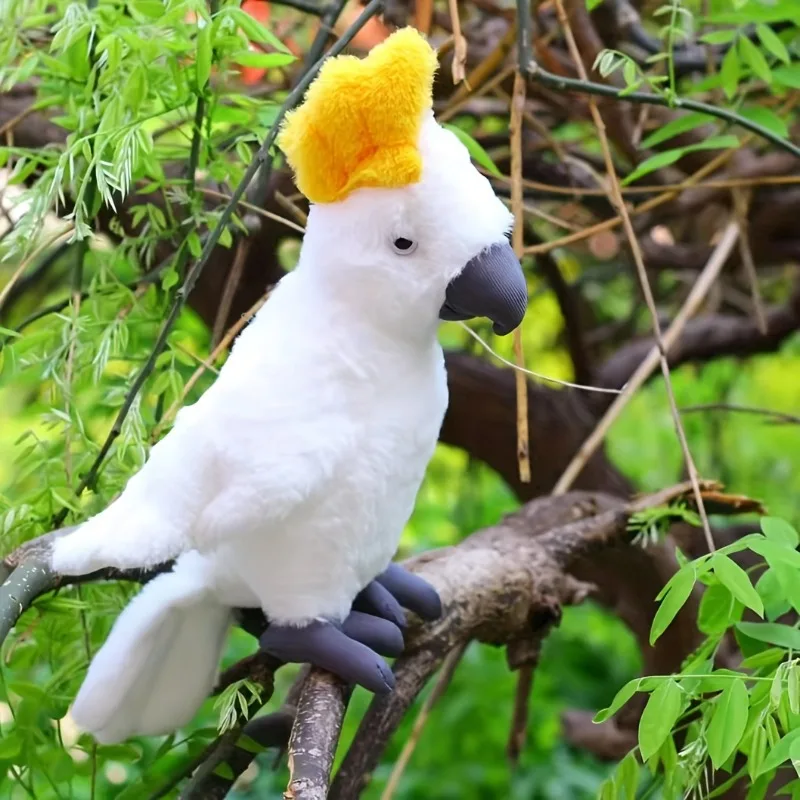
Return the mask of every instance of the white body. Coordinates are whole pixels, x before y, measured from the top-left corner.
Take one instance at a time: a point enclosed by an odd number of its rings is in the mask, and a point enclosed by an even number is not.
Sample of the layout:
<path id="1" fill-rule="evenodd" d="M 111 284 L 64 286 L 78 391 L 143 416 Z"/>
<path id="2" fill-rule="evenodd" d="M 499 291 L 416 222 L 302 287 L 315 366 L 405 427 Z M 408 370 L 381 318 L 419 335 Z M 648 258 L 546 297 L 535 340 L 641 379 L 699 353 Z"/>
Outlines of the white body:
<path id="1" fill-rule="evenodd" d="M 387 566 L 395 552 L 437 440 L 448 399 L 443 354 L 437 340 L 438 316 L 448 284 L 474 255 L 505 237 L 512 216 L 472 165 L 465 147 L 429 115 L 421 131 L 422 182 L 396 190 L 359 190 L 340 203 L 312 207 L 298 267 L 285 278 L 237 341 L 217 381 L 195 405 L 182 410 L 172 431 L 154 447 L 148 461 L 113 504 L 55 545 L 52 566 L 63 575 L 84 574 L 107 566 L 129 568 L 153 565 L 186 553 L 174 570 L 144 589 L 150 600 L 129 605 L 93 664 L 72 713 L 78 723 L 110 742 L 134 733 L 163 733 L 187 722 L 212 686 L 231 606 L 261 607 L 271 621 L 302 626 L 315 618 L 344 619 L 356 594 Z M 156 665 L 164 662 L 163 642 L 183 640 L 186 654 L 173 652 L 159 679 Z M 396 237 L 411 237 L 417 246 L 412 254 L 399 254 L 390 247 Z M 140 714 L 141 692 L 171 697 Z M 202 631 L 204 615 L 209 620 L 207 641 L 195 648 L 184 644 Z M 111 690 L 116 669 L 119 691 Z"/>

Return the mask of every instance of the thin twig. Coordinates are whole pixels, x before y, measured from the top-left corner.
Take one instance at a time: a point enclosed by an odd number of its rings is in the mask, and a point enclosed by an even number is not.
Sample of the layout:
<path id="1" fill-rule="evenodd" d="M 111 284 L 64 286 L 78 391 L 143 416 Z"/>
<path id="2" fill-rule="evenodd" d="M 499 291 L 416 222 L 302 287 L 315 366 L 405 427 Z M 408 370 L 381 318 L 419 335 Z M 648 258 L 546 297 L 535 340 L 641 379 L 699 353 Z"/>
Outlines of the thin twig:
<path id="1" fill-rule="evenodd" d="M 669 202 L 678 197 L 682 190 L 699 182 L 702 178 L 716 170 L 723 163 L 729 159 L 734 151 L 725 152 L 702 167 L 685 181 L 680 188 L 667 191 L 640 204 L 627 212 L 629 217 L 633 218 L 655 209 Z M 525 252 L 531 255 L 547 252 L 590 238 L 598 233 L 614 229 L 623 223 L 622 214 L 618 215 L 577 232 L 552 241 L 526 247 Z M 608 195 L 607 190 L 602 193 Z"/>
<path id="2" fill-rule="evenodd" d="M 258 215 L 279 223 L 301 234 L 305 232 L 304 227 L 279 215 L 262 208 L 240 198 L 238 205 Z M 206 195 L 228 201 L 232 198 L 229 195 L 206 187 L 202 187 L 198 190 Z"/>
<path id="3" fill-rule="evenodd" d="M 276 190 L 274 194 L 274 198 L 277 203 L 284 208 L 287 212 L 292 214 L 304 233 L 307 223 L 307 215 L 297 204 L 292 198 L 288 197 L 281 192 Z"/>
<path id="4" fill-rule="evenodd" d="M 700 404 L 681 408 L 681 413 L 688 413 L 722 411 L 758 415 L 771 418 L 775 421 L 780 423 L 800 425 L 800 416 L 774 410 L 728 403 L 710 403 L 706 404 Z"/>
<path id="5" fill-rule="evenodd" d="M 264 304 L 268 298 L 270 292 L 267 292 L 238 320 L 230 327 L 209 356 L 205 363 L 198 367 L 184 386 L 180 397 L 175 400 L 153 431 L 152 437 L 155 441 L 162 431 L 184 403 L 194 386 L 210 365 L 214 363 L 233 340 Z"/>
<path id="6" fill-rule="evenodd" d="M 465 69 L 467 57 L 467 43 L 461 29 L 457 0 L 448 0 L 449 13 L 453 30 L 454 47 L 454 51 L 452 63 L 452 71 L 453 83 L 457 85 L 465 79 L 466 70 Z"/>
<path id="7" fill-rule="evenodd" d="M 620 185 L 604 124 L 593 96 L 589 98 L 589 107 L 598 135 L 610 184 L 610 196 L 620 214 L 636 268 L 641 288 L 650 314 L 670 409 L 688 473 L 694 489 L 695 500 L 709 550 L 713 552 L 715 547 L 700 488 L 697 470 L 688 443 L 675 398 L 667 356 L 658 313 L 644 263 L 644 258 L 623 197 L 620 191 Z M 554 0 L 557 12 L 571 56 L 582 79 L 587 80 L 587 74 L 563 5 L 563 0 Z"/>
<path id="8" fill-rule="evenodd" d="M 739 245 L 740 256 L 750 288 L 756 322 L 760 333 L 765 336 L 767 332 L 767 323 L 756 270 L 749 238 L 748 221 L 750 202 L 750 191 L 735 188 L 733 192 L 734 208 L 740 230 Z"/>
<path id="9" fill-rule="evenodd" d="M 534 667 L 528 663 L 519 668 L 518 674 L 512 720 L 506 752 L 508 758 L 512 765 L 517 765 L 526 741 L 529 716 L 530 695 L 532 691 Z"/>
<path id="10" fill-rule="evenodd" d="M 448 655 L 443 663 L 437 679 L 430 693 L 425 700 L 414 722 L 412 729 L 394 766 L 384 789 L 379 800 L 392 800 L 405 770 L 418 743 L 425 725 L 434 706 L 447 690 L 455 671 L 463 656 L 468 643 L 464 643 L 453 649 Z"/>
<path id="11" fill-rule="evenodd" d="M 0 292 L 0 312 L 2 309 L 6 299 L 11 292 L 14 286 L 21 277 L 32 261 L 36 259 L 44 250 L 53 245 L 60 239 L 72 233 L 74 226 L 70 224 L 65 228 L 61 229 L 50 236 L 26 258 L 22 261 Z"/>
<path id="12" fill-rule="evenodd" d="M 224 330 L 236 292 L 239 287 L 251 245 L 251 238 L 244 238 L 238 242 L 233 262 L 223 290 L 212 331 L 211 345 L 214 349 L 219 342 Z"/>
<path id="13" fill-rule="evenodd" d="M 748 188 L 765 186 L 800 185 L 800 175 L 774 175 L 721 179 L 711 179 L 700 183 L 694 175 L 681 182 L 672 184 L 651 184 L 620 187 L 622 193 L 631 195 L 670 192 L 681 192 L 689 188 L 718 189 Z M 556 185 L 525 179 L 522 184 L 527 188 L 544 192 L 569 196 L 607 196 L 607 190 L 603 188 Z M 494 178 L 510 183 L 510 177 L 487 173 Z"/>
<path id="14" fill-rule="evenodd" d="M 581 446 L 560 478 L 553 491 L 554 494 L 562 494 L 569 490 L 585 465 L 601 444 L 610 428 L 633 396 L 659 365 L 661 352 L 658 347 L 654 346 L 628 381 L 624 389 L 609 407 L 590 435 Z M 717 278 L 735 245 L 738 237 L 738 226 L 734 223 L 729 223 L 724 233 L 673 322 L 663 336 L 663 345 L 666 352 L 674 345 L 688 321 L 695 313 Z"/>
<path id="15" fill-rule="evenodd" d="M 560 92 L 574 91 L 592 96 L 611 97 L 625 102 L 674 108 L 706 114 L 744 128 L 800 159 L 800 147 L 761 125 L 734 112 L 702 102 L 679 97 L 670 97 L 642 92 L 626 92 L 611 85 L 594 83 L 583 77 L 576 79 L 550 73 L 532 59 L 527 70 L 529 77 L 539 83 Z"/>
<path id="16" fill-rule="evenodd" d="M 518 258 L 522 258 L 524 247 L 524 220 L 522 177 L 522 113 L 524 109 L 526 82 L 522 72 L 516 71 L 510 114 L 510 134 L 512 189 L 511 193 L 512 209 L 515 221 L 512 237 L 513 247 Z M 528 409 L 528 383 L 522 370 L 515 370 L 517 412 L 517 454 L 520 482 L 529 484 L 531 477 L 529 450 Z M 513 343 L 516 365 L 523 368 L 525 363 L 522 335 L 522 323 L 513 332 Z"/>

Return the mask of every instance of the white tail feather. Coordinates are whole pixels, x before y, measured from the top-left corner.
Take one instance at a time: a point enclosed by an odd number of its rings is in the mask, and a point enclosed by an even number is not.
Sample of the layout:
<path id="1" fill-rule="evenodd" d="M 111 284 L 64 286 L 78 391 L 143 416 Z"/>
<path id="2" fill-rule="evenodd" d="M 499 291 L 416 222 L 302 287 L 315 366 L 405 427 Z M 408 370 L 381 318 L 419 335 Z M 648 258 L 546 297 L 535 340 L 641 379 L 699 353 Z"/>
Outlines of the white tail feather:
<path id="1" fill-rule="evenodd" d="M 175 571 L 159 576 L 147 585 L 124 610 L 117 620 L 108 639 L 93 660 L 72 709 L 72 716 L 78 727 L 89 732 L 102 744 L 116 743 L 137 735 L 147 736 L 167 734 L 189 723 L 214 687 L 225 639 L 231 620 L 231 609 L 219 603 L 210 589 L 203 570 L 194 569 L 197 561 L 184 559 L 197 554 L 188 554 L 176 564 Z"/>

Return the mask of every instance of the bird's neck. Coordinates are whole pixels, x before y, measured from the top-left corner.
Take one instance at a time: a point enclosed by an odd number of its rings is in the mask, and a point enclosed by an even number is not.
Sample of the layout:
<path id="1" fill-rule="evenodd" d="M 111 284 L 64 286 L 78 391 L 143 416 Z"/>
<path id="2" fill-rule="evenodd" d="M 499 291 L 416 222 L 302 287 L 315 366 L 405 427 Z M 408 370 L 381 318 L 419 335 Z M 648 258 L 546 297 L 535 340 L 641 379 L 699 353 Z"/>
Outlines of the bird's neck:
<path id="1" fill-rule="evenodd" d="M 437 340 L 439 313 L 443 299 L 438 293 L 400 280 L 383 269 L 352 269 L 346 264 L 335 264 L 336 255 L 328 254 L 330 261 L 321 264 L 322 254 L 305 251 L 296 270 L 295 280 L 319 311 L 340 322 L 345 319 L 365 336 L 389 339 L 400 345 L 424 349 L 434 346 Z"/>

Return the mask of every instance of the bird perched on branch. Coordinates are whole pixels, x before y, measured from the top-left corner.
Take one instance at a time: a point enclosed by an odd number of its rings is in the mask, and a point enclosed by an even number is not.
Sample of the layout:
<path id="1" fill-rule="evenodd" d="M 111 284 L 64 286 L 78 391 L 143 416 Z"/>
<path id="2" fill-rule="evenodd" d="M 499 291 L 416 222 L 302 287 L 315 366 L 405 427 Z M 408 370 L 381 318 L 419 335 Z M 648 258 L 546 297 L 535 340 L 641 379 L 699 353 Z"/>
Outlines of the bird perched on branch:
<path id="1" fill-rule="evenodd" d="M 397 656 L 402 648 L 403 606 L 431 619 L 441 612 L 437 593 L 423 581 L 391 563 L 437 441 L 448 399 L 444 357 L 437 338 L 438 321 L 489 317 L 497 334 L 508 334 L 521 323 L 528 302 L 524 276 L 507 238 L 513 219 L 456 136 L 436 123 L 431 108 L 436 54 L 420 33 L 409 27 L 396 32 L 362 59 L 342 55 L 325 63 L 301 106 L 288 116 L 278 141 L 311 205 L 299 262 L 240 336 L 218 378 L 197 403 L 182 410 L 174 426 L 112 504 L 53 545 L 52 567 L 64 576 L 86 574 L 102 568 L 150 567 L 177 557 L 174 568 L 151 581 L 120 615 L 109 637 L 92 662 L 71 712 L 76 722 L 102 742 L 169 732 L 189 722 L 213 687 L 234 607 L 261 609 L 269 622 L 260 646 L 283 661 L 312 663 L 375 692 L 392 691 L 393 674 L 379 653 Z"/>

